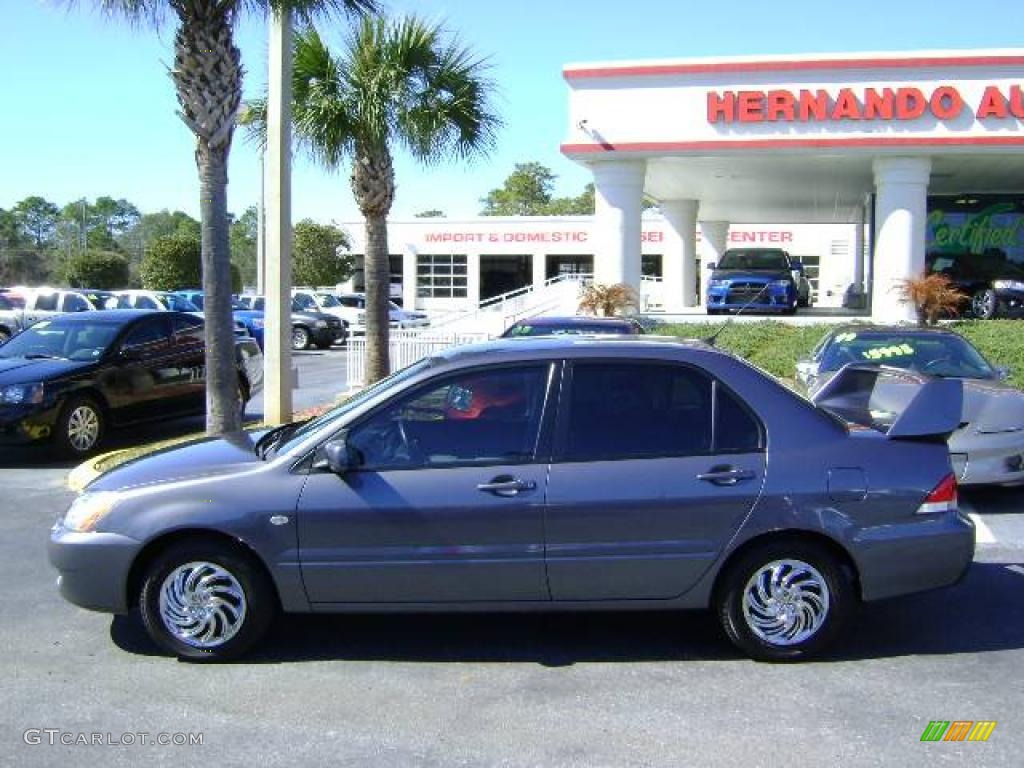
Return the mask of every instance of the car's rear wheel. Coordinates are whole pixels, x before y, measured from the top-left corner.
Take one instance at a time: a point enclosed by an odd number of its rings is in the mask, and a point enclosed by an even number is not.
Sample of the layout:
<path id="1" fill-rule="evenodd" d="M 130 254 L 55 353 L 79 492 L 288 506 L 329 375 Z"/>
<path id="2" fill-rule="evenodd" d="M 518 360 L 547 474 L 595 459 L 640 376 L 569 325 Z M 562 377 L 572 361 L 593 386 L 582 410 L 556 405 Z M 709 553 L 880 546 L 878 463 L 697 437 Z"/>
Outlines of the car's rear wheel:
<path id="1" fill-rule="evenodd" d="M 835 637 L 852 610 L 855 599 L 852 577 L 829 550 L 815 542 L 795 540 L 781 540 L 766 543 L 746 553 L 727 570 L 717 592 L 717 612 L 726 634 L 735 645 L 754 659 L 768 661 L 794 661 L 806 659 L 825 648 Z"/>
<path id="2" fill-rule="evenodd" d="M 998 301 L 994 290 L 990 288 L 982 288 L 975 292 L 971 299 L 971 309 L 972 313 L 976 318 L 983 319 L 991 319 L 996 316 L 998 309 Z"/>
<path id="3" fill-rule="evenodd" d="M 159 555 L 147 569 L 139 598 L 141 617 L 148 633 L 159 646 L 184 659 L 207 661 L 221 661 L 235 658 L 249 650 L 266 634 L 276 611 L 273 588 L 263 570 L 238 551 L 217 542 L 191 541 L 173 545 Z"/>
<path id="4" fill-rule="evenodd" d="M 311 334 L 305 327 L 299 326 L 292 327 L 291 344 L 292 349 L 298 351 L 307 350 L 311 344 Z"/>
<path id="5" fill-rule="evenodd" d="M 104 435 L 105 421 L 101 407 L 91 398 L 82 396 L 71 398 L 65 405 L 58 420 L 54 437 L 58 451 L 63 455 L 75 458 L 83 458 L 91 454 L 99 445 Z"/>

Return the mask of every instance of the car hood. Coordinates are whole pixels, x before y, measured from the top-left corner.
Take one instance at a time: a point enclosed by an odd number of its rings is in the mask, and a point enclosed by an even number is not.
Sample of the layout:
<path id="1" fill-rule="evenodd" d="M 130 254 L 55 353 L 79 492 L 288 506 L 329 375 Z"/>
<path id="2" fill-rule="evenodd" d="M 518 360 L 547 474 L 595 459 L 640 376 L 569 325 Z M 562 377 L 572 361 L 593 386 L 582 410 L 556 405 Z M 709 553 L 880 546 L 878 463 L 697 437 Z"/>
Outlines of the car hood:
<path id="1" fill-rule="evenodd" d="M 232 474 L 264 464 L 254 452 L 255 443 L 265 430 L 251 432 L 243 432 L 216 438 L 204 438 L 184 445 L 167 448 L 127 462 L 102 475 L 87 486 L 88 491 L 119 491 L 131 488 Z"/>
<path id="2" fill-rule="evenodd" d="M 0 358 L 0 386 L 41 381 L 45 382 L 92 366 L 94 362 L 82 361 L 73 361 L 62 359 L 27 359 L 20 356 L 10 358 Z"/>
<path id="3" fill-rule="evenodd" d="M 711 278 L 721 280 L 735 280 L 739 279 L 751 281 L 766 282 L 776 280 L 792 280 L 792 275 L 789 271 L 783 270 L 757 270 L 749 269 L 741 270 L 715 269 Z"/>

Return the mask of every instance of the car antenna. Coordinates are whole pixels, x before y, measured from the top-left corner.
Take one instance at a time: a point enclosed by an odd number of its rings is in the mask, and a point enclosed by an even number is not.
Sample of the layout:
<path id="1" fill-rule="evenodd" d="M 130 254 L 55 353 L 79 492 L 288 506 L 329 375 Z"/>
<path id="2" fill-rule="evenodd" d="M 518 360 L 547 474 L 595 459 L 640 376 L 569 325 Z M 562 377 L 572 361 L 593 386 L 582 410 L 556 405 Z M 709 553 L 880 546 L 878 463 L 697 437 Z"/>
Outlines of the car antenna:
<path id="1" fill-rule="evenodd" d="M 711 347 L 715 346 L 716 339 L 723 330 L 733 323 L 734 319 L 741 314 L 758 300 L 761 295 L 768 287 L 767 281 L 762 287 L 749 301 L 736 311 L 735 315 L 728 317 L 724 323 L 711 335 L 702 340 Z"/>

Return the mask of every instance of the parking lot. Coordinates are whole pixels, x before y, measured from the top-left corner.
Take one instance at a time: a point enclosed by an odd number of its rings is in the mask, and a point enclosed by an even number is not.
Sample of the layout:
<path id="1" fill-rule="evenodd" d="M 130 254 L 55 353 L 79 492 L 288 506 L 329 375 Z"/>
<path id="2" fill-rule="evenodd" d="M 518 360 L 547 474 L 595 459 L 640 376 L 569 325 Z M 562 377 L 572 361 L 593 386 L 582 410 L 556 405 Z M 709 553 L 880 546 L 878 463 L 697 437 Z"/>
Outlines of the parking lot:
<path id="1" fill-rule="evenodd" d="M 962 503 L 979 523 L 977 560 L 964 582 L 952 589 L 865 606 L 833 653 L 814 664 L 770 665 L 746 661 L 726 642 L 711 614 L 611 614 L 394 617 L 283 617 L 256 655 L 240 663 L 217 666 L 188 665 L 158 654 L 134 616 L 113 618 L 76 609 L 59 598 L 46 557 L 47 531 L 72 498 L 64 483 L 69 467 L 36 452 L 0 451 L 0 578 L 1 765 L 27 766 L 101 761 L 105 765 L 294 765 L 688 765 L 708 763 L 746 765 L 1019 765 L 1024 741 L 1019 689 L 1024 650 L 1024 489 L 964 493 Z M 344 385 L 345 350 L 296 354 L 299 379 L 296 409 L 329 401 Z M 929 720 L 997 720 L 988 743 L 921 743 L 920 738 Z M 187 420 L 117 437 L 116 444 L 202 428 L 201 421 Z M 162 735 L 201 734 L 202 744 L 141 744 Z M 103 744 L 61 745 L 83 734 L 102 734 Z M 257 398 L 248 414 L 262 412 Z"/>

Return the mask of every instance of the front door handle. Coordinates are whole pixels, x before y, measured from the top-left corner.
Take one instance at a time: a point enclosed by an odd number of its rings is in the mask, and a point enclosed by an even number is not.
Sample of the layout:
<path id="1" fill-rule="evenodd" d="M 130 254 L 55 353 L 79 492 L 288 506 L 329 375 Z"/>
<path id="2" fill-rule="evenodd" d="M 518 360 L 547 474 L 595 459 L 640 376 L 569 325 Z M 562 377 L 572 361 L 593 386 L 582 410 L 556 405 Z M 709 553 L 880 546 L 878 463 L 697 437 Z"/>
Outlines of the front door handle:
<path id="1" fill-rule="evenodd" d="M 532 481 L 524 481 L 518 478 L 508 475 L 502 475 L 492 479 L 490 482 L 477 484 L 477 489 L 481 491 L 488 492 L 498 496 L 509 497 L 515 496 L 522 491 L 531 491 L 536 489 L 536 482 Z"/>
<path id="2" fill-rule="evenodd" d="M 753 471 L 741 469 L 729 466 L 717 466 L 705 473 L 701 473 L 696 476 L 698 480 L 709 482 L 716 485 L 723 486 L 729 486 L 734 485 L 741 481 L 753 479 L 756 475 Z"/>

